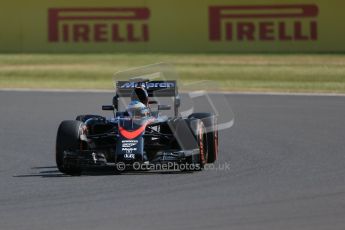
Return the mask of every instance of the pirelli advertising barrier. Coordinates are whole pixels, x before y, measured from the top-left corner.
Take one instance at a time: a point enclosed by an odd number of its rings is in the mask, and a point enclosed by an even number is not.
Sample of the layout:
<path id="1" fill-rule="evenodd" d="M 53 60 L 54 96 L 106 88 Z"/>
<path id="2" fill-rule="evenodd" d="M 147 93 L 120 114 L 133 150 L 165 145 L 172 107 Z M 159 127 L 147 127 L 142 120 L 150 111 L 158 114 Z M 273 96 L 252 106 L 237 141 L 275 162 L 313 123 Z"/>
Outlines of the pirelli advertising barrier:
<path id="1" fill-rule="evenodd" d="M 35 0 L 25 1 L 14 0 L 2 2 L 0 10 L 0 52 L 136 52 L 140 51 L 157 52 L 314 52 L 345 52 L 345 1 L 337 0 L 261 0 L 176 0 L 172 1 L 158 0 L 54 0 Z"/>

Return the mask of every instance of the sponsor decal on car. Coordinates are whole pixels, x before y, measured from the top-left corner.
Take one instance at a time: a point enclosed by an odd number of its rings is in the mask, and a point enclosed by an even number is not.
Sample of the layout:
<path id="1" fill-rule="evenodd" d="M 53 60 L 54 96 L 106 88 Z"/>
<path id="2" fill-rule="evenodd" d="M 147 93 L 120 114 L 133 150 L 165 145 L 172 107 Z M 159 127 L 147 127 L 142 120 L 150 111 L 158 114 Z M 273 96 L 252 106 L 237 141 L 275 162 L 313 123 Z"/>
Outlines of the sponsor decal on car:
<path id="1" fill-rule="evenodd" d="M 127 158 L 135 159 L 134 158 L 135 156 L 136 155 L 131 152 L 136 151 L 137 151 L 137 147 L 134 147 L 138 144 L 138 140 L 122 140 L 122 148 L 121 146 L 122 151 L 126 153 L 125 155 L 124 153 L 124 157 Z"/>
<path id="2" fill-rule="evenodd" d="M 170 82 L 166 81 L 168 82 L 152 82 L 144 83 L 130 82 L 126 82 L 120 85 L 120 88 L 134 88 L 142 86 L 143 87 L 148 89 L 151 88 L 173 88 L 175 87 L 175 83 L 174 82 Z"/>
<path id="3" fill-rule="evenodd" d="M 127 148 L 129 148 L 136 145 L 138 142 L 138 140 L 122 140 L 122 147 Z"/>
<path id="4" fill-rule="evenodd" d="M 131 153 L 126 153 L 125 155 L 124 153 L 124 158 L 129 159 L 135 159 L 135 154 Z"/>

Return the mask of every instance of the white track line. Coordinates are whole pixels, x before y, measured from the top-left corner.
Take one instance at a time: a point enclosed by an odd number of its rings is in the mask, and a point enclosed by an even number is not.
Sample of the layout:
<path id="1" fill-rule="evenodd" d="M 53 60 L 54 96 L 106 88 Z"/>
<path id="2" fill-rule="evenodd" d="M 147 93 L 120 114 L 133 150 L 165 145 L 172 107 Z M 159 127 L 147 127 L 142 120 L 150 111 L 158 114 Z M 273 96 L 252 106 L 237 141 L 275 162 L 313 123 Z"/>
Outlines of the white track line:
<path id="1" fill-rule="evenodd" d="M 329 96 L 344 97 L 345 95 L 345 94 L 339 93 L 306 93 L 284 92 L 257 92 L 237 91 L 206 91 L 210 94 L 213 94 L 218 95 L 216 94 L 231 95 L 259 95 L 274 96 Z M 0 88 L 0 92 L 46 92 L 69 93 L 115 93 L 115 90 L 89 89 L 52 89 L 34 88 L 36 89 L 28 88 Z M 182 89 L 181 93 L 188 93 L 188 91 L 183 91 Z"/>

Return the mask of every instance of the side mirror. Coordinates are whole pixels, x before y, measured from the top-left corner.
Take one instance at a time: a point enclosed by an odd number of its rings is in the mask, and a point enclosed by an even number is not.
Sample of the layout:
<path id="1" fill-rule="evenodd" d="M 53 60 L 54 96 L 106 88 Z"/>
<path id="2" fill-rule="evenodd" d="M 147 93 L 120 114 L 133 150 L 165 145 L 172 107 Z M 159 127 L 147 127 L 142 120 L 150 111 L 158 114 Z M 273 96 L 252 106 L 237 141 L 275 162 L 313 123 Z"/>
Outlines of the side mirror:
<path id="1" fill-rule="evenodd" d="M 176 96 L 175 99 L 175 107 L 180 107 L 181 101 L 180 97 L 178 96 Z"/>
<path id="2" fill-rule="evenodd" d="M 169 105 L 158 105 L 158 110 L 171 110 L 171 106 Z"/>
<path id="3" fill-rule="evenodd" d="M 154 100 L 149 100 L 148 104 L 158 104 L 158 102 Z"/>
<path id="4" fill-rule="evenodd" d="M 114 111 L 114 106 L 112 105 L 102 105 L 102 110 L 107 111 Z"/>

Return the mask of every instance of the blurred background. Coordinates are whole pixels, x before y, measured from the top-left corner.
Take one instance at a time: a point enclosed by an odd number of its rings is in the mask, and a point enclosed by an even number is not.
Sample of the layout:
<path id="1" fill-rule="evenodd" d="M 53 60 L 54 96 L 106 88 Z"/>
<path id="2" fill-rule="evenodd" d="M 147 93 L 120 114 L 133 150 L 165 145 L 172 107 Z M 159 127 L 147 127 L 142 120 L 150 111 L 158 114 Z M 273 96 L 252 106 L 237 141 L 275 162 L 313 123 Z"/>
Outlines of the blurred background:
<path id="1" fill-rule="evenodd" d="M 171 63 L 175 66 L 181 80 L 186 85 L 190 82 L 201 80 L 213 80 L 221 85 L 220 90 L 229 91 L 249 91 L 320 92 L 345 93 L 345 88 L 345 28 L 343 24 L 345 2 L 338 0 L 303 0 L 265 0 L 261 1 L 249 0 L 194 0 L 184 1 L 136 0 L 128 1 L 120 0 L 78 1 L 57 0 L 53 1 L 35 0 L 24 2 L 16 0 L 2 3 L 0 10 L 0 88 L 113 89 L 112 78 L 115 72 L 126 69 L 161 62 Z"/>

